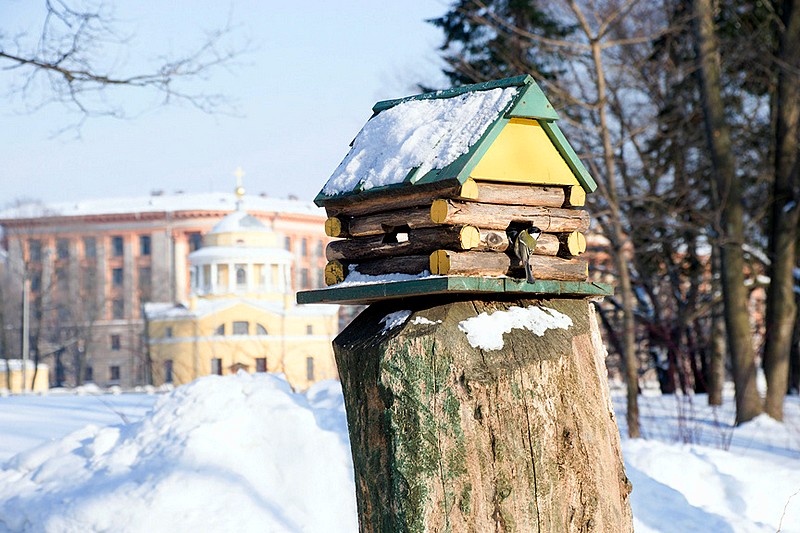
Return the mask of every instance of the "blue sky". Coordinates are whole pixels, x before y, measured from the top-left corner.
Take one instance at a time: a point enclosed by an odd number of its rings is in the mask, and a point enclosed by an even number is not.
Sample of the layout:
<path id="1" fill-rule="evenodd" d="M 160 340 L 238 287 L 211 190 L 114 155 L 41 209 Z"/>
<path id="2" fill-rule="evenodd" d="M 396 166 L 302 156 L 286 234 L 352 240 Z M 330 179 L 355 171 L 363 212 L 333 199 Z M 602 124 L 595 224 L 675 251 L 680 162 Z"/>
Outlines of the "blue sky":
<path id="1" fill-rule="evenodd" d="M 127 121 L 101 117 L 83 125 L 79 141 L 70 133 L 53 138 L 52 133 L 76 120 L 56 104 L 32 113 L 21 113 L 22 102 L 4 97 L 0 101 L 0 208 L 18 198 L 33 198 L 47 202 L 149 194 L 151 190 L 199 192 L 232 190 L 236 166 L 244 168 L 247 193 L 266 193 L 272 196 L 312 199 L 347 152 L 348 145 L 370 114 L 371 106 L 379 100 L 413 94 L 415 81 L 443 85 L 435 52 L 441 34 L 424 20 L 445 13 L 448 4 L 440 0 L 391 1 L 385 0 L 280 2 L 249 0 L 215 3 L 180 1 L 115 2 L 116 15 L 133 38 L 124 55 L 114 60 L 135 62 L 168 51 L 180 52 L 203 40 L 202 30 L 222 26 L 229 15 L 240 39 L 250 39 L 252 50 L 230 71 L 222 70 L 205 82 L 209 92 L 226 92 L 236 104 L 239 116 L 208 115 L 184 105 L 152 108 Z M 41 0 L 6 0 L 0 8 L 1 31 L 35 35 L 41 25 Z M 0 70 L 0 91 L 7 92 L 15 74 Z M 133 109 L 141 109 L 147 95 L 125 93 Z"/>

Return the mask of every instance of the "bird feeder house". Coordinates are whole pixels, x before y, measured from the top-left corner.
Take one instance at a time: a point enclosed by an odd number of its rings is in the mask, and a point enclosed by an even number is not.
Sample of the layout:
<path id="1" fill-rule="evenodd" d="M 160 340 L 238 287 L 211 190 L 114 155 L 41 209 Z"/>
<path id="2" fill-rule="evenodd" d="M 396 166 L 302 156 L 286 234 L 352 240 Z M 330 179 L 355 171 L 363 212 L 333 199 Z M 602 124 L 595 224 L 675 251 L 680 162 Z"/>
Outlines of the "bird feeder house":
<path id="1" fill-rule="evenodd" d="M 300 303 L 336 302 L 362 303 L 423 294 L 450 293 L 507 293 L 561 295 L 609 295 L 609 286 L 587 282 L 588 264 L 582 255 L 591 218 L 583 208 L 587 194 L 596 190 L 596 184 L 556 124 L 558 114 L 530 75 L 379 102 L 373 108 L 373 115 L 353 141 L 351 149 L 314 201 L 327 210 L 326 234 L 335 238 L 326 249 L 325 288 L 298 294 Z"/>

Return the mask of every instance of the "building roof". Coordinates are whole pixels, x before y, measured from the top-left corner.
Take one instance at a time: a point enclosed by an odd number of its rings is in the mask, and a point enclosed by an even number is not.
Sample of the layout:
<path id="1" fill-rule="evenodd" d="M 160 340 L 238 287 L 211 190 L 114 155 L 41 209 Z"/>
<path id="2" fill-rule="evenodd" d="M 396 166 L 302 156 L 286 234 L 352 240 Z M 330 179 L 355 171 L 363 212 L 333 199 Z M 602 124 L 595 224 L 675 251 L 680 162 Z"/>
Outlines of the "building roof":
<path id="1" fill-rule="evenodd" d="M 17 219 L 38 218 L 80 217 L 85 216 L 190 211 L 232 211 L 236 209 L 237 198 L 234 193 L 212 192 L 208 193 L 178 193 L 133 197 L 123 197 L 50 203 L 30 202 L 0 211 L 0 219 L 13 220 Z M 320 210 L 312 202 L 256 196 L 248 196 L 242 199 L 242 209 L 252 212 L 274 212 L 299 214 L 320 215 Z"/>
<path id="2" fill-rule="evenodd" d="M 287 310 L 281 302 L 248 299 L 242 298 L 227 298 L 223 299 L 197 299 L 193 311 L 181 304 L 163 303 L 145 303 L 144 312 L 149 320 L 176 320 L 197 318 L 214 314 L 239 304 L 244 304 L 268 312 L 280 315 L 295 316 L 309 316 L 332 315 L 338 313 L 339 306 L 335 304 L 329 304 L 308 306 L 304 305 L 292 305 Z"/>
<path id="3" fill-rule="evenodd" d="M 264 247 L 234 246 L 208 246 L 196 250 L 188 255 L 189 261 L 193 263 L 200 263 L 217 260 L 244 261 L 260 259 L 269 259 L 273 261 L 277 261 L 290 262 L 293 257 L 291 252 L 280 248 Z"/>
<path id="4" fill-rule="evenodd" d="M 589 193 L 597 189 L 595 183 L 556 124 L 558 114 L 530 75 L 512 78 L 379 102 L 373 108 L 374 115 L 365 125 L 351 145 L 351 149 L 315 199 L 316 204 L 322 206 L 328 201 L 370 191 L 451 180 L 464 182 L 505 126 L 512 119 L 530 119 L 538 122 L 581 186 Z"/>
<path id="5" fill-rule="evenodd" d="M 272 231 L 265 224 L 255 217 L 242 210 L 237 210 L 227 215 L 221 220 L 210 230 L 209 234 L 235 233 L 246 232 L 262 232 L 267 233 Z"/>

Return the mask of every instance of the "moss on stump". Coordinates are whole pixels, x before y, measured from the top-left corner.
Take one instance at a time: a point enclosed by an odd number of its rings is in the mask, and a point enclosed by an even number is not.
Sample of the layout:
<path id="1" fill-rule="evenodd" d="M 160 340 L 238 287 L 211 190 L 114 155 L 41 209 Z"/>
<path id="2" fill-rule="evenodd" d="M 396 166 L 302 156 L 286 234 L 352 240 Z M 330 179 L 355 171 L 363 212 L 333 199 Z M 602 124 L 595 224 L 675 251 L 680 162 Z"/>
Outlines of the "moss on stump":
<path id="1" fill-rule="evenodd" d="M 591 304 L 586 300 L 561 299 L 542 301 L 525 300 L 510 302 L 462 301 L 434 305 L 422 299 L 372 305 L 335 339 L 334 348 L 344 391 L 354 464 L 361 532 L 466 532 L 517 531 L 522 532 L 633 531 L 628 495 L 631 489 L 622 464 L 619 437 L 606 382 L 605 355 Z M 551 308 L 572 318 L 569 329 L 548 329 L 541 337 L 523 328 L 505 334 L 502 350 L 484 350 L 471 346 L 458 323 L 481 314 L 533 305 Z M 406 309 L 411 315 L 394 328 L 387 328 L 386 316 Z"/>

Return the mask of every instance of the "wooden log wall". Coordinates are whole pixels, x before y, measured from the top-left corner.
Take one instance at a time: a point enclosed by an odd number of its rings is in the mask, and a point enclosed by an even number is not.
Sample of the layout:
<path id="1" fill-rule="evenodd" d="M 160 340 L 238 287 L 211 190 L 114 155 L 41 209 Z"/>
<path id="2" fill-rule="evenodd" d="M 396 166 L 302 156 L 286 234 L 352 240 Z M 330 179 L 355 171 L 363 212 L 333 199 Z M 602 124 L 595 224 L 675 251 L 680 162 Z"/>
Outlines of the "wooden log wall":
<path id="1" fill-rule="evenodd" d="M 584 281 L 587 276 L 587 262 L 575 258 L 587 249 L 584 234 L 590 226 L 589 214 L 579 207 L 585 203 L 585 191 L 579 186 L 561 187 L 474 181 L 470 179 L 462 185 L 455 181 L 360 194 L 325 204 L 329 217 L 324 227 L 328 236 L 341 238 L 328 244 L 326 255 L 329 262 L 325 272 L 327 285 L 339 283 L 353 270 L 365 275 L 384 275 L 393 273 L 416 274 L 426 271 L 440 275 L 509 276 L 525 278 L 520 260 L 514 255 L 513 230 L 533 226 L 542 231 L 530 261 L 537 279 Z"/>

